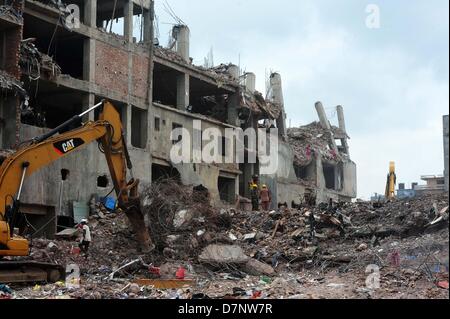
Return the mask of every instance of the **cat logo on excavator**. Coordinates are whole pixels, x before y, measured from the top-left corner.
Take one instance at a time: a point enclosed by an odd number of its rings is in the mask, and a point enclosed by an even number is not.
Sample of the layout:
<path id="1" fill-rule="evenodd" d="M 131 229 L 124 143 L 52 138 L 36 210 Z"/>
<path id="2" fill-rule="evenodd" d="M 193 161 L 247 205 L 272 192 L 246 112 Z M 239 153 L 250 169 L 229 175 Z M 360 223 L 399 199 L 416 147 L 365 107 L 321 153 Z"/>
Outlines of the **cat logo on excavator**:
<path id="1" fill-rule="evenodd" d="M 71 152 L 85 143 L 81 138 L 75 138 L 67 140 L 58 142 L 53 144 L 56 151 L 61 155 Z"/>

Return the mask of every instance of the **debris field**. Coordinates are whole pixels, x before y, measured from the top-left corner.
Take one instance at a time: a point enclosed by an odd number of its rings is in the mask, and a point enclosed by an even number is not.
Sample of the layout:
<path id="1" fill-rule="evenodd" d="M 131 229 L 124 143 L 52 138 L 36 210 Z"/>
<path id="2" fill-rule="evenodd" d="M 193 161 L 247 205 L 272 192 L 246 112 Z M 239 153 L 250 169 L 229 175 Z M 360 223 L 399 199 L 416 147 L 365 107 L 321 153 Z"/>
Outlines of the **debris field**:
<path id="1" fill-rule="evenodd" d="M 378 203 L 365 202 L 324 204 L 310 207 L 305 205 L 292 209 L 281 207 L 275 212 L 247 212 L 229 208 L 218 209 L 208 205 L 208 192 L 181 185 L 172 179 L 154 184 L 143 193 L 142 206 L 156 248 L 152 253 L 142 254 L 136 249 L 137 244 L 126 217 L 121 210 L 110 212 L 100 204 L 93 207 L 89 221 L 93 239 L 88 256 L 84 256 L 78 251 L 77 230 L 69 230 L 54 240 L 34 239 L 29 259 L 60 264 L 75 270 L 75 274 L 69 272 L 65 282 L 29 286 L 16 284 L 0 286 L 0 298 L 89 299 L 111 298 L 120 299 L 160 298 L 181 299 L 256 299 L 265 298 L 290 299 L 355 298 L 360 299 L 403 298 L 448 299 L 448 262 L 449 256 L 448 219 L 448 195 L 430 195 L 415 199 Z M 76 275 L 79 268 L 79 281 Z"/>

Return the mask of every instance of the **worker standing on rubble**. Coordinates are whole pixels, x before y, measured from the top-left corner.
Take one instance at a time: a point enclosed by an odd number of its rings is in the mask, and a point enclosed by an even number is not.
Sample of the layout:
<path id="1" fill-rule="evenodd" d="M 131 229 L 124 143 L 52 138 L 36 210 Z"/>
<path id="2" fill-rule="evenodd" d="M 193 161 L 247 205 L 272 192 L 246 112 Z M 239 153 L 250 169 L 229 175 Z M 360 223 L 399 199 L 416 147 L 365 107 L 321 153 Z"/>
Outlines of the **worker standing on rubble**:
<path id="1" fill-rule="evenodd" d="M 271 193 L 267 185 L 263 185 L 260 191 L 260 195 L 262 207 L 263 211 L 269 211 L 272 198 L 271 200 Z"/>
<path id="2" fill-rule="evenodd" d="M 85 257 L 87 258 L 88 256 L 88 252 L 89 246 L 91 242 L 91 234 L 90 229 L 88 225 L 88 220 L 83 218 L 78 226 L 79 229 L 82 230 L 82 237 L 80 241 L 79 246 L 80 250 L 83 252 Z"/>
<path id="3" fill-rule="evenodd" d="M 251 182 L 250 183 L 250 190 L 252 206 L 252 210 L 254 211 L 258 211 L 259 209 L 259 184 L 258 186 L 259 180 L 259 176 L 255 175 L 254 175 Z"/>

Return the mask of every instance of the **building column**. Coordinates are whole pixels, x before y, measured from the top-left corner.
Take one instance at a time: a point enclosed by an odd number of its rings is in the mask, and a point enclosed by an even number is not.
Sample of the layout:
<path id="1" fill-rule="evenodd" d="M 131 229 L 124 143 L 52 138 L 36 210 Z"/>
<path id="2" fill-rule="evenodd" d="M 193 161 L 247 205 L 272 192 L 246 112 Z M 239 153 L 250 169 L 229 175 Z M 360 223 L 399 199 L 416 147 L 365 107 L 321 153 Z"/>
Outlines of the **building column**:
<path id="1" fill-rule="evenodd" d="M 190 79 L 188 74 L 183 74 L 178 76 L 177 77 L 177 109 L 185 111 L 188 106 L 189 106 L 190 102 Z"/>
<path id="2" fill-rule="evenodd" d="M 238 110 L 240 102 L 240 98 L 239 89 L 236 93 L 229 95 L 229 99 L 227 108 L 227 112 L 228 124 L 238 127 L 240 126 L 238 115 Z"/>
<path id="3" fill-rule="evenodd" d="M 125 39 L 129 42 L 133 42 L 133 12 L 134 4 L 132 0 L 126 0 L 126 2 L 124 8 L 124 35 Z"/>
<path id="4" fill-rule="evenodd" d="M 152 139 L 154 131 L 154 122 L 153 97 L 153 81 L 154 59 L 154 21 L 155 17 L 154 12 L 154 1 L 150 0 L 150 6 L 144 16 L 144 41 L 149 43 L 149 50 L 148 54 L 149 58 L 148 71 L 148 81 L 147 79 L 148 91 L 147 99 L 148 103 L 147 122 L 147 148 L 151 154 L 152 150 Z M 150 156 L 150 165 L 152 165 L 152 156 Z M 151 173 L 152 171 L 150 168 L 150 181 L 152 178 Z"/>
<path id="5" fill-rule="evenodd" d="M 84 40 L 84 44 L 83 51 L 84 49 L 83 64 L 83 80 L 90 82 L 90 91 L 93 92 L 93 85 L 95 81 L 95 65 L 96 67 L 95 58 L 96 60 L 95 51 L 95 47 L 96 41 L 91 38 Z M 90 27 L 96 28 L 97 12 L 97 0 L 85 0 L 84 15 L 84 23 Z"/>
<path id="6" fill-rule="evenodd" d="M 349 147 L 347 139 L 347 135 L 345 119 L 343 107 L 339 105 L 338 107 L 337 105 L 337 111 L 339 126 L 340 130 L 346 135 L 342 140 L 341 138 L 341 143 L 345 150 L 345 154 L 349 154 Z"/>
<path id="7" fill-rule="evenodd" d="M 97 27 L 97 0 L 85 0 L 84 5 L 84 24 L 90 27 L 95 28 Z"/>
<path id="8" fill-rule="evenodd" d="M 332 150 L 338 155 L 338 151 L 337 147 L 332 131 L 330 123 L 325 112 L 325 110 L 321 102 L 317 102 L 315 105 L 320 121 L 322 128 L 326 130 L 328 132 L 329 138 L 329 145 Z"/>
<path id="9" fill-rule="evenodd" d="M 84 50 L 83 59 L 83 79 L 86 81 L 93 83 L 95 82 L 95 68 L 96 64 L 95 61 L 96 57 L 95 50 L 96 43 L 94 39 L 86 39 L 85 41 L 84 39 L 84 43 L 83 52 Z"/>
<path id="10" fill-rule="evenodd" d="M 280 136 L 285 140 L 287 135 L 286 116 L 284 104 L 284 99 L 282 85 L 281 75 L 277 73 L 273 73 L 270 77 L 270 85 L 272 89 L 272 98 L 273 102 L 279 104 L 281 109 L 280 115 L 278 119 L 276 119 L 278 131 Z"/>
<path id="11" fill-rule="evenodd" d="M 82 101 L 82 111 L 86 111 L 87 110 L 91 107 L 95 105 L 95 95 L 93 94 L 86 94 L 88 95 L 84 95 Z M 94 121 L 95 121 L 95 111 L 93 111 L 83 117 L 83 122 Z"/>
<path id="12" fill-rule="evenodd" d="M 153 12 L 152 5 L 149 10 L 145 9 L 144 12 L 143 16 L 144 24 L 143 37 L 143 41 L 147 43 L 151 41 L 153 41 L 152 36 L 151 28 L 153 28 L 153 23 L 152 14 L 153 16 L 152 10 Z"/>
<path id="13" fill-rule="evenodd" d="M 183 25 L 178 25 L 174 27 L 174 30 L 176 30 L 177 38 L 176 37 L 177 45 L 177 53 L 188 63 L 190 63 L 190 31 L 188 27 Z"/>
<path id="14" fill-rule="evenodd" d="M 122 125 L 123 125 L 124 134 L 127 146 L 131 146 L 131 141 L 132 121 L 132 105 L 129 104 L 125 105 L 121 108 Z"/>

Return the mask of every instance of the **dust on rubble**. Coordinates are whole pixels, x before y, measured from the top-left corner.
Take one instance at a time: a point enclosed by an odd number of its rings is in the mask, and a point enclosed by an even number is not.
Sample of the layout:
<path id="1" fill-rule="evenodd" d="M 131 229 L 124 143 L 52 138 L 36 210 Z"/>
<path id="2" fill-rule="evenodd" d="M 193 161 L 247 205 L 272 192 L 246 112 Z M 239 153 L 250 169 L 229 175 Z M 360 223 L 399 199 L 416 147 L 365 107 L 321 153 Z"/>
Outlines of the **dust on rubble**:
<path id="1" fill-rule="evenodd" d="M 385 203 L 376 207 L 370 202 L 344 203 L 314 207 L 304 206 L 293 209 L 281 208 L 270 213 L 250 212 L 210 207 L 208 190 L 202 186 L 194 188 L 182 186 L 176 181 L 169 180 L 153 185 L 145 191 L 141 201 L 147 223 L 157 250 L 147 255 L 141 255 L 136 249 L 137 243 L 123 212 L 108 213 L 102 206 L 89 218 L 93 241 L 87 259 L 76 253 L 77 239 L 55 240 L 34 239 L 30 259 L 67 265 L 74 264 L 80 267 L 80 287 L 61 282 L 39 286 L 6 286 L 0 296 L 14 298 L 87 298 L 91 299 L 110 298 L 124 299 L 133 298 L 179 298 L 183 299 L 220 298 L 242 299 L 281 298 L 299 299 L 340 298 L 376 299 L 383 298 L 449 298 L 448 283 L 449 230 L 448 225 L 448 195 L 427 196 L 411 200 Z"/>

